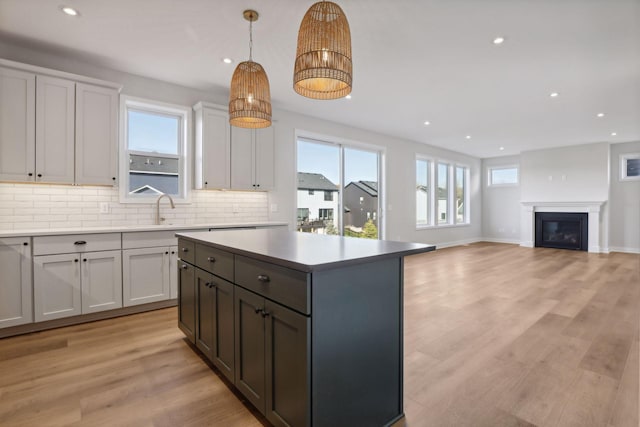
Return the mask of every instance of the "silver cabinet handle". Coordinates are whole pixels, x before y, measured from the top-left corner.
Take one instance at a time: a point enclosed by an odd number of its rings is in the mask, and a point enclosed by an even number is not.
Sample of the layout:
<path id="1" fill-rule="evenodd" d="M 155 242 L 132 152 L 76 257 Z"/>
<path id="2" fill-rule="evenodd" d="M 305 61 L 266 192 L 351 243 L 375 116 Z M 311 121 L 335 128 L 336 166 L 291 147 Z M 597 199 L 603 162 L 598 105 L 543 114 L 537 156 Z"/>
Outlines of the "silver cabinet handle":
<path id="1" fill-rule="evenodd" d="M 181 268 L 185 270 L 189 268 L 188 267 L 186 264 L 183 264 Z"/>
<path id="2" fill-rule="evenodd" d="M 217 260 L 213 257 L 207 257 L 207 261 L 211 262 L 215 262 Z"/>
<path id="3" fill-rule="evenodd" d="M 270 280 L 269 276 L 264 274 L 261 274 L 257 276 L 257 280 L 263 283 L 267 283 L 271 281 Z"/>

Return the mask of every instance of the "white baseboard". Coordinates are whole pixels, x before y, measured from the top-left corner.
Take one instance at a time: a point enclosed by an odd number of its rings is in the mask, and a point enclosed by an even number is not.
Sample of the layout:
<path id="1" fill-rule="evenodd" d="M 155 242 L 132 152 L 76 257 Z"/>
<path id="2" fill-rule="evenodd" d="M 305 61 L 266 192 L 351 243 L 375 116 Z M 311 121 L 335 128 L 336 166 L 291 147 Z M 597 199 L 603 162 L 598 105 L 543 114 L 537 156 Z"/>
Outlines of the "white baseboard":
<path id="1" fill-rule="evenodd" d="M 483 237 L 480 241 L 495 243 L 515 244 L 520 245 L 521 241 L 518 239 L 505 239 L 495 238 Z"/>
<path id="2" fill-rule="evenodd" d="M 609 248 L 609 252 L 619 252 L 635 254 L 640 254 L 640 248 L 620 247 L 613 247 L 613 246 Z"/>
<path id="3" fill-rule="evenodd" d="M 437 249 L 438 248 L 446 248 L 450 247 L 459 246 L 475 243 L 483 241 L 483 239 L 479 238 L 474 238 L 472 239 L 468 239 L 450 242 L 447 242 L 435 244 Z"/>

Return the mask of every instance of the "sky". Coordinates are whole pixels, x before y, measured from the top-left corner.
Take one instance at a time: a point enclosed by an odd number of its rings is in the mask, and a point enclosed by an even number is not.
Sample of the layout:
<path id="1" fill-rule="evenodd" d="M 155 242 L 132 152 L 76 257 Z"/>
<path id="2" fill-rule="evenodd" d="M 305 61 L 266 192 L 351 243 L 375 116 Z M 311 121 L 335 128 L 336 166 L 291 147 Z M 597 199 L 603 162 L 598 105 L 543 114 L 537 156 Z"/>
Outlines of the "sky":
<path id="1" fill-rule="evenodd" d="M 137 111 L 128 109 L 128 138 L 129 150 L 138 151 L 155 152 L 167 154 L 178 154 L 178 136 L 180 122 L 180 118 L 176 116 L 170 116 Z"/>
<path id="2" fill-rule="evenodd" d="M 319 173 L 323 175 L 335 184 L 339 184 L 340 152 L 340 147 L 336 145 L 309 142 L 298 140 L 298 172 Z M 372 181 L 378 181 L 378 153 L 348 148 L 344 148 L 344 157 L 345 169 L 344 174 L 346 183 L 363 180 Z"/>

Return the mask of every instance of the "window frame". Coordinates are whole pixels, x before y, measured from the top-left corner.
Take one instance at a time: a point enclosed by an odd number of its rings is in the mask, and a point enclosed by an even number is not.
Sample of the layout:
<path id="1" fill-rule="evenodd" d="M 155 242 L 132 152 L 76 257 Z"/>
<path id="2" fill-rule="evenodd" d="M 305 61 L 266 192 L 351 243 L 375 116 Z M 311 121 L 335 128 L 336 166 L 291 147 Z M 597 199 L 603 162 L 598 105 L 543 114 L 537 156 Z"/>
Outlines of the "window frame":
<path id="1" fill-rule="evenodd" d="M 427 197 L 427 212 L 428 224 L 418 223 L 417 212 L 417 196 L 414 200 L 414 206 L 415 224 L 416 230 L 467 226 L 471 225 L 471 209 L 470 205 L 471 193 L 471 169 L 469 165 L 464 163 L 442 158 L 438 158 L 416 153 L 414 167 L 415 165 L 414 178 L 417 182 L 417 162 L 422 161 L 427 163 L 427 186 L 430 187 Z M 437 169 L 439 164 L 447 165 L 447 205 L 448 215 L 447 222 L 439 222 L 439 214 L 437 194 L 438 182 L 438 176 Z M 456 193 L 457 181 L 456 172 L 457 168 L 464 168 L 464 221 L 461 222 L 457 221 L 456 198 Z"/>
<path id="2" fill-rule="evenodd" d="M 520 185 L 520 164 L 509 164 L 507 165 L 493 165 L 487 167 L 487 187 L 491 188 L 510 187 L 516 187 Z M 516 169 L 516 183 L 492 183 L 492 171 L 497 170 L 506 170 L 509 169 Z"/>
<path id="3" fill-rule="evenodd" d="M 640 152 L 636 153 L 628 153 L 620 154 L 619 158 L 621 159 L 619 164 L 620 170 L 619 181 L 640 181 L 640 176 L 628 176 L 627 173 L 628 165 L 627 167 L 628 160 L 635 159 L 640 159 Z"/>
<path id="4" fill-rule="evenodd" d="M 152 204 L 156 202 L 158 195 L 133 195 L 129 193 L 129 154 L 158 155 L 178 158 L 179 195 L 170 195 L 175 203 L 190 203 L 191 171 L 189 159 L 192 136 L 192 111 L 191 107 L 168 103 L 125 95 L 121 95 L 120 99 L 119 184 L 119 198 L 121 203 Z M 179 117 L 179 137 L 177 154 L 143 152 L 128 149 L 128 113 L 129 109 L 136 111 Z"/>

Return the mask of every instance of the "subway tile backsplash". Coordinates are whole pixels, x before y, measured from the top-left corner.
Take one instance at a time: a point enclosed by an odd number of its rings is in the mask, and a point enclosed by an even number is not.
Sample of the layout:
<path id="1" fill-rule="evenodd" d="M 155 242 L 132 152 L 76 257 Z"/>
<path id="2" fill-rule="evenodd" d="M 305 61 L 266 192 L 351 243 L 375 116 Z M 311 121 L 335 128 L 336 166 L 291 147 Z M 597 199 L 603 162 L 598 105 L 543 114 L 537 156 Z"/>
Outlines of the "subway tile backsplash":
<path id="1" fill-rule="evenodd" d="M 155 224 L 155 204 L 119 204 L 118 188 L 85 186 L 81 187 L 57 185 L 0 183 L 0 230 L 45 229 L 146 225 Z M 176 209 L 171 209 L 167 199 L 161 201 L 161 216 L 166 218 L 165 223 L 180 225 L 212 223 L 227 223 L 268 221 L 268 195 L 262 192 L 210 191 L 191 190 L 191 204 L 176 204 Z M 108 203 L 110 213 L 100 213 L 100 203 Z"/>

